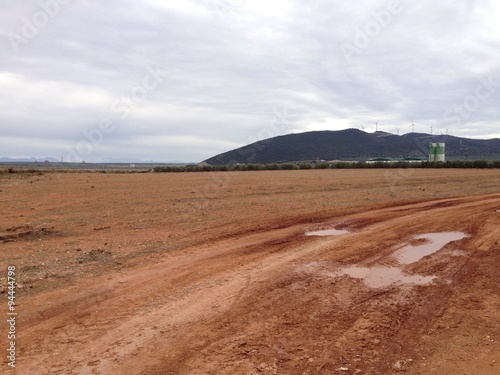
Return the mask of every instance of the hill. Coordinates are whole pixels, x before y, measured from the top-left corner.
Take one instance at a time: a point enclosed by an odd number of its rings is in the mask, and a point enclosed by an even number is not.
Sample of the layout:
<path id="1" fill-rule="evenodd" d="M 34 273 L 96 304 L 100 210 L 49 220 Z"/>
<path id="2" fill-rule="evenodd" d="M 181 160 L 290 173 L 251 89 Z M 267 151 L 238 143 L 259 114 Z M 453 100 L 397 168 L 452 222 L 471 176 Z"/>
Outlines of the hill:
<path id="1" fill-rule="evenodd" d="M 254 163 L 261 164 L 298 161 L 323 160 L 364 160 L 377 157 L 390 157 L 394 158 L 415 157 L 427 157 L 430 142 L 446 142 L 446 158 L 457 159 L 465 159 L 500 158 L 500 139 L 481 140 L 477 139 L 462 138 L 448 135 L 433 135 L 422 133 L 409 133 L 401 136 L 383 132 L 369 133 L 356 129 L 348 129 L 339 131 L 317 131 L 279 136 L 253 143 L 215 156 L 204 161 L 206 164 L 215 165 L 234 164 L 239 163 L 243 164 Z"/>

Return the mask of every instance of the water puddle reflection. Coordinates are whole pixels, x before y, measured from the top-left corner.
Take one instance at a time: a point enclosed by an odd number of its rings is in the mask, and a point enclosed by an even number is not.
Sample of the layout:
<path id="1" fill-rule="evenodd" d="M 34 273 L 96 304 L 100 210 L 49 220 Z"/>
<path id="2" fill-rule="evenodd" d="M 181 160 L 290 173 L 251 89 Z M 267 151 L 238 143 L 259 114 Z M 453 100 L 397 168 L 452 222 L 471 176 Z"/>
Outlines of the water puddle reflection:
<path id="1" fill-rule="evenodd" d="M 404 274 L 400 268 L 394 267 L 369 267 L 371 268 L 353 266 L 352 267 L 348 267 L 341 270 L 334 275 L 338 276 L 347 275 L 353 278 L 362 279 L 367 286 L 371 288 L 380 288 L 389 286 L 393 284 L 425 285 L 431 283 L 437 276 L 408 275 Z"/>
<path id="2" fill-rule="evenodd" d="M 462 232 L 444 232 L 442 233 L 431 233 L 419 235 L 414 238 L 417 240 L 423 240 L 422 244 L 406 246 L 394 253 L 395 258 L 402 264 L 409 264 L 414 263 L 426 256 L 434 253 L 440 250 L 447 244 L 451 242 L 460 240 L 468 236 Z"/>
<path id="3" fill-rule="evenodd" d="M 432 275 L 428 276 L 417 274 L 409 274 L 405 266 L 416 263 L 423 258 L 436 252 L 442 249 L 448 244 L 452 242 L 461 240 L 469 236 L 462 232 L 454 232 L 427 233 L 415 236 L 408 242 L 399 247 L 395 247 L 392 253 L 387 254 L 377 261 L 378 265 L 374 265 L 369 267 L 360 265 L 352 265 L 342 268 L 334 270 L 323 270 L 321 273 L 326 276 L 331 277 L 349 276 L 354 279 L 361 279 L 368 288 L 384 288 L 393 285 L 428 285 L 438 279 L 438 275 Z M 305 236 L 337 236 L 346 234 L 351 232 L 349 230 L 329 229 L 305 232 Z M 451 248 L 444 251 L 441 255 L 451 258 L 468 256 L 467 252 L 455 248 Z M 312 270 L 319 266 L 315 263 L 313 268 L 311 264 Z"/>

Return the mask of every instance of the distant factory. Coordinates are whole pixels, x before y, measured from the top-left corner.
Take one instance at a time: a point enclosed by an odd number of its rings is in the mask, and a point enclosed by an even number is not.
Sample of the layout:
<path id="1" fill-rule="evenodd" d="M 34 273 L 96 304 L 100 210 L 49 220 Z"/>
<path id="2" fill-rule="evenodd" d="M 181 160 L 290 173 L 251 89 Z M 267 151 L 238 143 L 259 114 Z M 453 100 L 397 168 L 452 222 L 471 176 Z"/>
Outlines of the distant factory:
<path id="1" fill-rule="evenodd" d="M 373 158 L 367 161 L 367 163 L 373 163 L 382 162 L 386 163 L 407 162 L 423 162 L 428 160 L 430 162 L 445 162 L 446 158 L 445 157 L 445 143 L 429 143 L 429 158 L 421 157 L 395 158 L 381 157 Z"/>
<path id="2" fill-rule="evenodd" d="M 417 162 L 421 163 L 422 162 L 427 161 L 427 158 L 416 157 L 400 158 L 376 157 L 366 161 L 366 163 L 375 163 L 379 162 L 388 163 L 405 162 L 410 163 L 410 162 L 414 163 Z"/>

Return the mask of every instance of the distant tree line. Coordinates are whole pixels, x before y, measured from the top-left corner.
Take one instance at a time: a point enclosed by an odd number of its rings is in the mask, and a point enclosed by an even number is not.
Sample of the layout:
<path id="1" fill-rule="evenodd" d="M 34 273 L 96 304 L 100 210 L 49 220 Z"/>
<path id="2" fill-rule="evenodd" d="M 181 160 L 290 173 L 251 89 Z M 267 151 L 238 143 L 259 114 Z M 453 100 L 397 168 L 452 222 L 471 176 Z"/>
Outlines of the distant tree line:
<path id="1" fill-rule="evenodd" d="M 500 168 L 500 160 L 492 161 L 483 160 L 467 161 L 455 160 L 457 161 L 435 162 L 407 162 L 403 161 L 395 162 L 375 162 L 371 163 L 363 162 L 339 162 L 329 163 L 325 162 L 317 163 L 282 163 L 260 164 L 242 164 L 220 165 L 202 165 L 194 164 L 182 166 L 160 166 L 153 168 L 153 172 L 212 172 L 235 171 L 252 171 L 275 170 L 297 170 L 320 169 L 372 169 L 383 168 L 387 169 L 394 168 L 415 168 L 419 169 L 432 168 L 464 168 L 477 169 Z"/>

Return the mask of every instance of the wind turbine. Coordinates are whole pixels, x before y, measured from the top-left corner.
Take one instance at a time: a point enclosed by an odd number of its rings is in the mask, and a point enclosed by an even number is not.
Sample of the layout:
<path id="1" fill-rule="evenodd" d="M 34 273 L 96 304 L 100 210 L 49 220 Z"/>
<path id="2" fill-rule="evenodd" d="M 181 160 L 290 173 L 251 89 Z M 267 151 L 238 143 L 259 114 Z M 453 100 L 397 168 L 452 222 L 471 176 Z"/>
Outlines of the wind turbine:
<path id="1" fill-rule="evenodd" d="M 432 136 L 433 134 L 433 125 L 430 126 L 431 134 Z"/>
<path id="2" fill-rule="evenodd" d="M 412 120 L 412 125 L 410 127 L 412 128 L 412 132 L 414 132 L 415 128 L 415 125 Z"/>
<path id="3" fill-rule="evenodd" d="M 400 129 L 398 128 L 396 128 L 397 131 L 397 135 L 401 134 L 400 133 Z"/>
<path id="4" fill-rule="evenodd" d="M 375 124 L 376 126 L 376 132 L 378 132 L 378 119 Z"/>
<path id="5" fill-rule="evenodd" d="M 361 127 L 364 132 L 365 128 L 363 124 L 364 123 L 361 123 Z"/>

